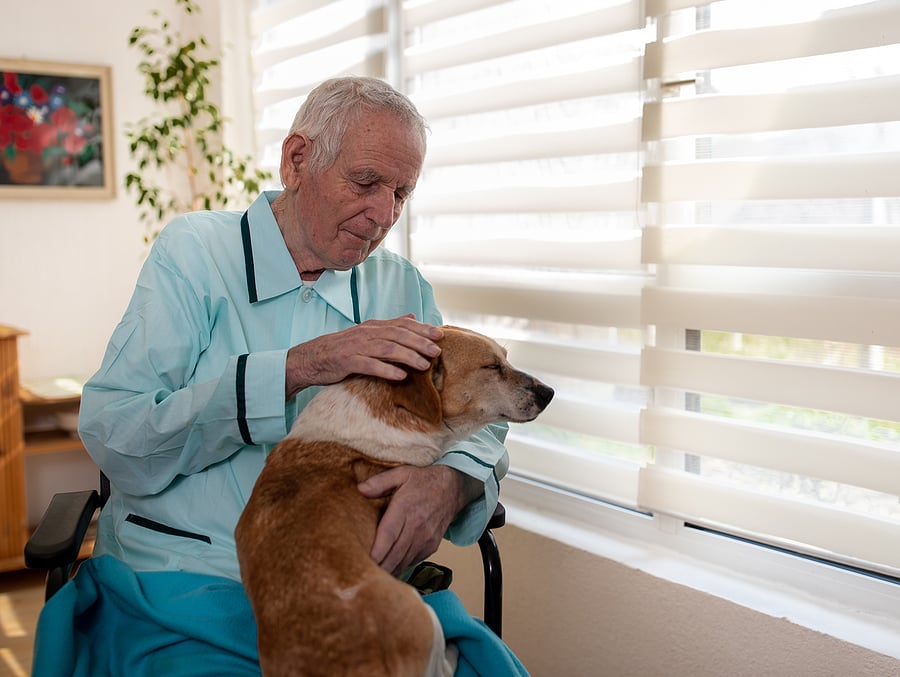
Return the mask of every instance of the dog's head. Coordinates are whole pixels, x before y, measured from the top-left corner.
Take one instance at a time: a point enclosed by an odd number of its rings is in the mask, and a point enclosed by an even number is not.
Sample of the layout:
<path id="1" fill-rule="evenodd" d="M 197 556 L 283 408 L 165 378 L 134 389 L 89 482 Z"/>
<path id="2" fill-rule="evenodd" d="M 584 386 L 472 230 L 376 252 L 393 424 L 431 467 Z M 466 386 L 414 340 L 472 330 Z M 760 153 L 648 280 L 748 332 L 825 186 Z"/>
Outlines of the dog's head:
<path id="1" fill-rule="evenodd" d="M 341 442 L 379 460 L 422 466 L 433 463 L 456 441 L 463 439 L 491 423 L 530 421 L 540 414 L 553 398 L 554 390 L 533 377 L 512 367 L 506 357 L 506 351 L 492 339 L 472 331 L 444 325 L 440 354 L 425 371 L 410 370 L 404 381 L 390 381 L 370 376 L 355 376 L 325 388 L 311 400 L 293 426 L 289 437 L 314 441 Z"/>
<path id="2" fill-rule="evenodd" d="M 476 332 L 458 327 L 443 326 L 443 336 L 438 342 L 442 352 L 425 372 L 411 372 L 406 379 L 394 387 L 394 404 L 425 422 L 440 426 L 451 432 L 454 439 L 462 439 L 488 424 L 498 422 L 525 422 L 535 419 L 549 404 L 554 394 L 554 390 L 532 376 L 514 368 L 507 359 L 506 350 L 492 339 Z"/>

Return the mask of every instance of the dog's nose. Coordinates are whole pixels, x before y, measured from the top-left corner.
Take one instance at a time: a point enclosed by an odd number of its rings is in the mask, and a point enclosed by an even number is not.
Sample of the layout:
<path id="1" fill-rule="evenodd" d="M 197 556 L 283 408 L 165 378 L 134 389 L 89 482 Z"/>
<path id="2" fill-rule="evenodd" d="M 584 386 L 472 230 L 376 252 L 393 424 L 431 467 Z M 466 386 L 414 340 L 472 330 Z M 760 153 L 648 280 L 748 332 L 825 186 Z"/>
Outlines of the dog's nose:
<path id="1" fill-rule="evenodd" d="M 556 392 L 552 388 L 538 381 L 533 388 L 536 404 L 543 410 L 550 402 Z"/>

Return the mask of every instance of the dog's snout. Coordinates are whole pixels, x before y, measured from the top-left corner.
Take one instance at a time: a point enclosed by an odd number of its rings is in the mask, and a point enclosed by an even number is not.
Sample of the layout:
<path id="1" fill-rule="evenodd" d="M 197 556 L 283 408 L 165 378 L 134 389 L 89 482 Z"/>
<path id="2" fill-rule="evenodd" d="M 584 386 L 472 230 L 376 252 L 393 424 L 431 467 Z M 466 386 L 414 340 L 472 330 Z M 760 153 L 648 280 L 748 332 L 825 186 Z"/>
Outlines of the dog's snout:
<path id="1" fill-rule="evenodd" d="M 538 381 L 534 384 L 533 391 L 536 404 L 542 411 L 548 405 L 556 392 L 552 388 Z"/>

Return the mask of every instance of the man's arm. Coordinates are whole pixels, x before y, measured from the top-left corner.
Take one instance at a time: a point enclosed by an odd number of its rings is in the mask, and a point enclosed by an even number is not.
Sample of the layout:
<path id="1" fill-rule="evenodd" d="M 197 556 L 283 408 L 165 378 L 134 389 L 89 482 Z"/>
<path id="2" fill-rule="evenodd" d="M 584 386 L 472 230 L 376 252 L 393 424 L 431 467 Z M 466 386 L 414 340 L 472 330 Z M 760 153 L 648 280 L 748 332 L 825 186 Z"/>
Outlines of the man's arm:
<path id="1" fill-rule="evenodd" d="M 472 478 L 479 483 L 482 490 L 475 500 L 469 501 L 461 512 L 456 515 L 445 536 L 458 545 L 469 545 L 477 541 L 490 519 L 499 500 L 500 481 L 507 473 L 509 466 L 508 452 L 504 444 L 508 430 L 508 423 L 497 423 L 487 426 L 469 438 L 458 443 L 441 459 L 436 463 L 447 465 Z"/>
<path id="2" fill-rule="evenodd" d="M 391 495 L 391 500 L 379 524 L 371 555 L 382 568 L 397 575 L 435 552 L 445 534 L 457 545 L 467 545 L 475 542 L 483 531 L 499 499 L 499 480 L 505 473 L 508 466 L 508 455 L 501 441 L 506 436 L 506 424 L 497 424 L 486 428 L 461 443 L 436 463 L 425 468 L 402 466 L 379 473 L 360 485 L 360 491 L 369 498 Z"/>
<path id="3" fill-rule="evenodd" d="M 174 243 L 165 231 L 142 269 L 129 307 L 113 334 L 100 369 L 84 387 L 78 430 L 93 459 L 121 490 L 137 495 L 155 494 L 168 486 L 176 476 L 195 473 L 228 457 L 245 446 L 248 435 L 257 443 L 276 441 L 285 435 L 283 386 L 286 350 L 240 355 L 222 355 L 219 371 L 200 380 L 193 380 L 201 354 L 210 349 L 210 319 L 196 286 L 179 271 L 208 265 L 191 243 L 179 237 Z M 169 256 L 169 248 L 177 252 L 177 257 Z"/>

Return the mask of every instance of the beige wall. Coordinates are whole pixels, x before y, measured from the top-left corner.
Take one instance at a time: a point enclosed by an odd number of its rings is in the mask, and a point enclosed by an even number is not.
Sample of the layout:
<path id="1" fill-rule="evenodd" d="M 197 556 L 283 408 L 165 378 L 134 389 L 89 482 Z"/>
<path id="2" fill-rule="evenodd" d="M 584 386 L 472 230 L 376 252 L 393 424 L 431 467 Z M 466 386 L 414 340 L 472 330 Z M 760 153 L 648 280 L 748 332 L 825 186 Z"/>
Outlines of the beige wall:
<path id="1" fill-rule="evenodd" d="M 504 580 L 504 638 L 534 677 L 888 677 L 900 674 L 900 661 L 686 587 L 669 582 L 508 524 L 496 532 L 503 562 Z M 473 614 L 482 615 L 482 572 L 478 547 L 462 548 L 444 544 L 434 559 L 455 569 L 453 587 Z"/>
<path id="2" fill-rule="evenodd" d="M 124 134 L 126 125 L 148 114 L 148 105 L 136 67 L 140 54 L 128 45 L 128 35 L 135 25 L 148 25 L 150 9 L 174 7 L 172 0 L 82 0 L 78 1 L 19 2 L 0 22 L 0 55 L 9 58 L 111 66 L 117 196 L 110 200 L 0 200 L 0 323 L 15 325 L 30 333 L 20 341 L 21 376 L 27 381 L 65 375 L 90 375 L 98 367 L 109 336 L 127 304 L 146 251 L 133 197 L 122 189 L 123 175 L 131 169 Z M 220 43 L 219 3 L 207 1 L 200 22 L 213 44 Z"/>

